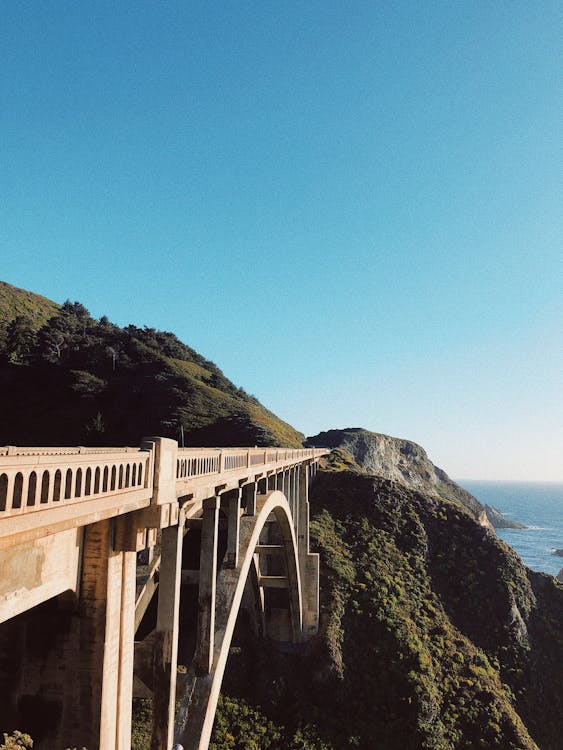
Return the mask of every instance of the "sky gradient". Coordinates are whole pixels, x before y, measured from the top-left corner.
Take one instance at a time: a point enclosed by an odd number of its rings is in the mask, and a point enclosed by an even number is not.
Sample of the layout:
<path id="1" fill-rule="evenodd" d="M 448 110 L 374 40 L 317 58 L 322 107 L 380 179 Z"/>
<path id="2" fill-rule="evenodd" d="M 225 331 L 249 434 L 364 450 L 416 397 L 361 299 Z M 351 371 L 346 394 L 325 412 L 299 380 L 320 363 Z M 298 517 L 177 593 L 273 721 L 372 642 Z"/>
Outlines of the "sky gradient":
<path id="1" fill-rule="evenodd" d="M 0 279 L 57 300 L 79 300 L 97 317 L 172 331 L 222 368 L 226 375 L 307 435 L 333 427 L 362 426 L 422 443 L 435 463 L 457 478 L 563 480 L 563 161 L 562 136 L 563 7 L 560 2 L 288 2 L 5 3 L 2 8 L 0 58 Z"/>

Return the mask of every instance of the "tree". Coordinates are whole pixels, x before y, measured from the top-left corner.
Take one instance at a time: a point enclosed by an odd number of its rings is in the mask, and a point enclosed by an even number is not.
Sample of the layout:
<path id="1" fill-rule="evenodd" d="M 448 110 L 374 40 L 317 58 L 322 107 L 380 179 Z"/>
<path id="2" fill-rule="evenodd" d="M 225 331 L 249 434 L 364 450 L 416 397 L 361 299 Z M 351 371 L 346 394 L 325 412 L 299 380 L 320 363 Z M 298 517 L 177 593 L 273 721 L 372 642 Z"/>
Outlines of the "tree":
<path id="1" fill-rule="evenodd" d="M 87 347 L 89 340 L 88 330 L 94 323 L 86 308 L 81 304 L 77 302 L 72 303 L 67 300 L 56 315 L 49 319 L 39 332 L 38 339 L 40 357 L 49 362 L 57 364 L 68 358 L 72 352 L 79 351 Z"/>
<path id="2" fill-rule="evenodd" d="M 32 321 L 26 315 L 20 315 L 13 319 L 8 325 L 6 335 L 6 352 L 8 360 L 14 364 L 27 364 L 30 360 L 36 345 L 37 337 Z"/>

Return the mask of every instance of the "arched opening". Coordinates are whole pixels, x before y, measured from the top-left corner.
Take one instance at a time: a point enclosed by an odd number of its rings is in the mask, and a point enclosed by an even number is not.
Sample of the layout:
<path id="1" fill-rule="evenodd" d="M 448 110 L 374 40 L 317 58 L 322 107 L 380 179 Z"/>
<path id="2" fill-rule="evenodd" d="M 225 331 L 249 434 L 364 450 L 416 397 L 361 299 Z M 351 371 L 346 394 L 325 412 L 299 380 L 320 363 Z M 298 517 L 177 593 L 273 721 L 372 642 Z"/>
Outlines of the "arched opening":
<path id="1" fill-rule="evenodd" d="M 41 494 L 40 501 L 42 505 L 48 502 L 49 484 L 50 476 L 48 471 L 44 471 L 43 473 L 41 485 Z"/>
<path id="2" fill-rule="evenodd" d="M 94 488 L 93 492 L 94 494 L 98 494 L 100 490 L 100 467 L 96 467 L 94 475 Z"/>
<path id="3" fill-rule="evenodd" d="M 22 501 L 23 485 L 23 476 L 21 472 L 17 472 L 14 483 L 14 489 L 12 505 L 13 508 L 17 509 L 21 508 Z"/>
<path id="4" fill-rule="evenodd" d="M 64 499 L 70 499 L 72 495 L 72 471 L 69 467 L 66 472 L 65 479 L 65 488 Z"/>
<path id="5" fill-rule="evenodd" d="M 111 475 L 110 490 L 113 490 L 112 491 L 116 489 L 116 466 L 114 465 L 111 470 Z"/>
<path id="6" fill-rule="evenodd" d="M 108 466 L 104 467 L 103 475 L 102 488 L 102 492 L 107 492 L 108 488 L 109 471 Z"/>
<path id="7" fill-rule="evenodd" d="M 91 489 L 92 471 L 90 467 L 88 467 L 86 471 L 85 480 L 85 485 L 84 492 L 85 496 L 89 496 L 91 493 Z"/>
<path id="8" fill-rule="evenodd" d="M 54 480 L 53 497 L 53 501 L 56 502 L 60 501 L 61 495 L 62 474 L 60 470 L 57 470 L 55 474 Z"/>
<path id="9" fill-rule="evenodd" d="M 76 473 L 75 494 L 76 497 L 80 497 L 82 493 L 82 469 L 80 468 L 79 467 Z"/>
<path id="10" fill-rule="evenodd" d="M 0 477 L 0 511 L 5 511 L 7 503 L 8 482 L 8 478 L 7 474 L 2 474 Z"/>
<path id="11" fill-rule="evenodd" d="M 35 505 L 36 494 L 37 480 L 37 475 L 35 471 L 32 471 L 29 477 L 28 484 L 27 499 L 26 503 L 28 507 Z"/>

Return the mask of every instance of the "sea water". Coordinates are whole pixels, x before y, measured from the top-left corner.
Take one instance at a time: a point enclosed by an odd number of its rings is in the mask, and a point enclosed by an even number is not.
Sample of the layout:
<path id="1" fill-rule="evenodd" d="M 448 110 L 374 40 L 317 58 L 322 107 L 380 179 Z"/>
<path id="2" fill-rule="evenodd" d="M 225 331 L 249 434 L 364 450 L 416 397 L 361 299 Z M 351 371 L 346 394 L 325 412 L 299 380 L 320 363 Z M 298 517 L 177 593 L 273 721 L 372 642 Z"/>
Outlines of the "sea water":
<path id="1" fill-rule="evenodd" d="M 563 483 L 519 482 L 463 480 L 458 482 L 482 503 L 496 506 L 507 518 L 524 524 L 527 529 L 497 529 L 498 536 L 514 548 L 526 565 L 534 570 L 556 575 L 563 567 L 563 558 L 553 554 L 555 549 L 563 549 Z"/>

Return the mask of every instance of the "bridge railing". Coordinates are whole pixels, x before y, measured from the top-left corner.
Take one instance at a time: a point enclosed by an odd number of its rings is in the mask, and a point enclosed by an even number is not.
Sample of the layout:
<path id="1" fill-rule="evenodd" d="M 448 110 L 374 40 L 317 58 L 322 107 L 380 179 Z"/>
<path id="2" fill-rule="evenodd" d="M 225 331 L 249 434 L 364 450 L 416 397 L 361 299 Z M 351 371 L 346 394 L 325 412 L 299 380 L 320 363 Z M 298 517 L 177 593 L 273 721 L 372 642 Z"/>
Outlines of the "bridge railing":
<path id="1" fill-rule="evenodd" d="M 68 506 L 115 494 L 125 494 L 152 486 L 151 452 L 135 448 L 17 448 L 9 446 L 0 449 L 0 519 L 27 514 L 55 507 Z"/>
<path id="2" fill-rule="evenodd" d="M 194 490 L 207 489 L 206 477 L 213 485 L 215 477 L 224 475 L 226 480 L 237 483 L 248 477 L 285 470 L 301 462 L 316 459 L 326 452 L 320 449 L 249 448 L 178 448 L 174 440 L 156 438 L 146 440 L 141 448 L 31 447 L 0 446 L 0 548 L 19 543 L 23 536 L 27 539 L 55 533 L 62 528 L 84 525 L 100 519 L 123 514 L 152 505 L 156 506 L 169 504 L 179 497 L 189 494 L 193 483 Z M 165 522 L 165 515 L 158 516 L 158 525 Z"/>
<path id="3" fill-rule="evenodd" d="M 141 449 L 137 447 L 86 447 L 82 446 L 66 447 L 30 447 L 8 446 L 0 446 L 0 457 L 7 456 L 43 456 L 48 455 L 52 456 L 67 455 L 91 455 L 113 453 L 124 453 L 139 452 Z"/>
<path id="4" fill-rule="evenodd" d="M 286 461 L 300 461 L 317 458 L 327 452 L 321 449 L 286 449 L 256 448 L 252 449 L 236 448 L 178 448 L 176 476 L 177 480 L 216 475 L 224 472 L 247 468 L 253 468 Z"/>

